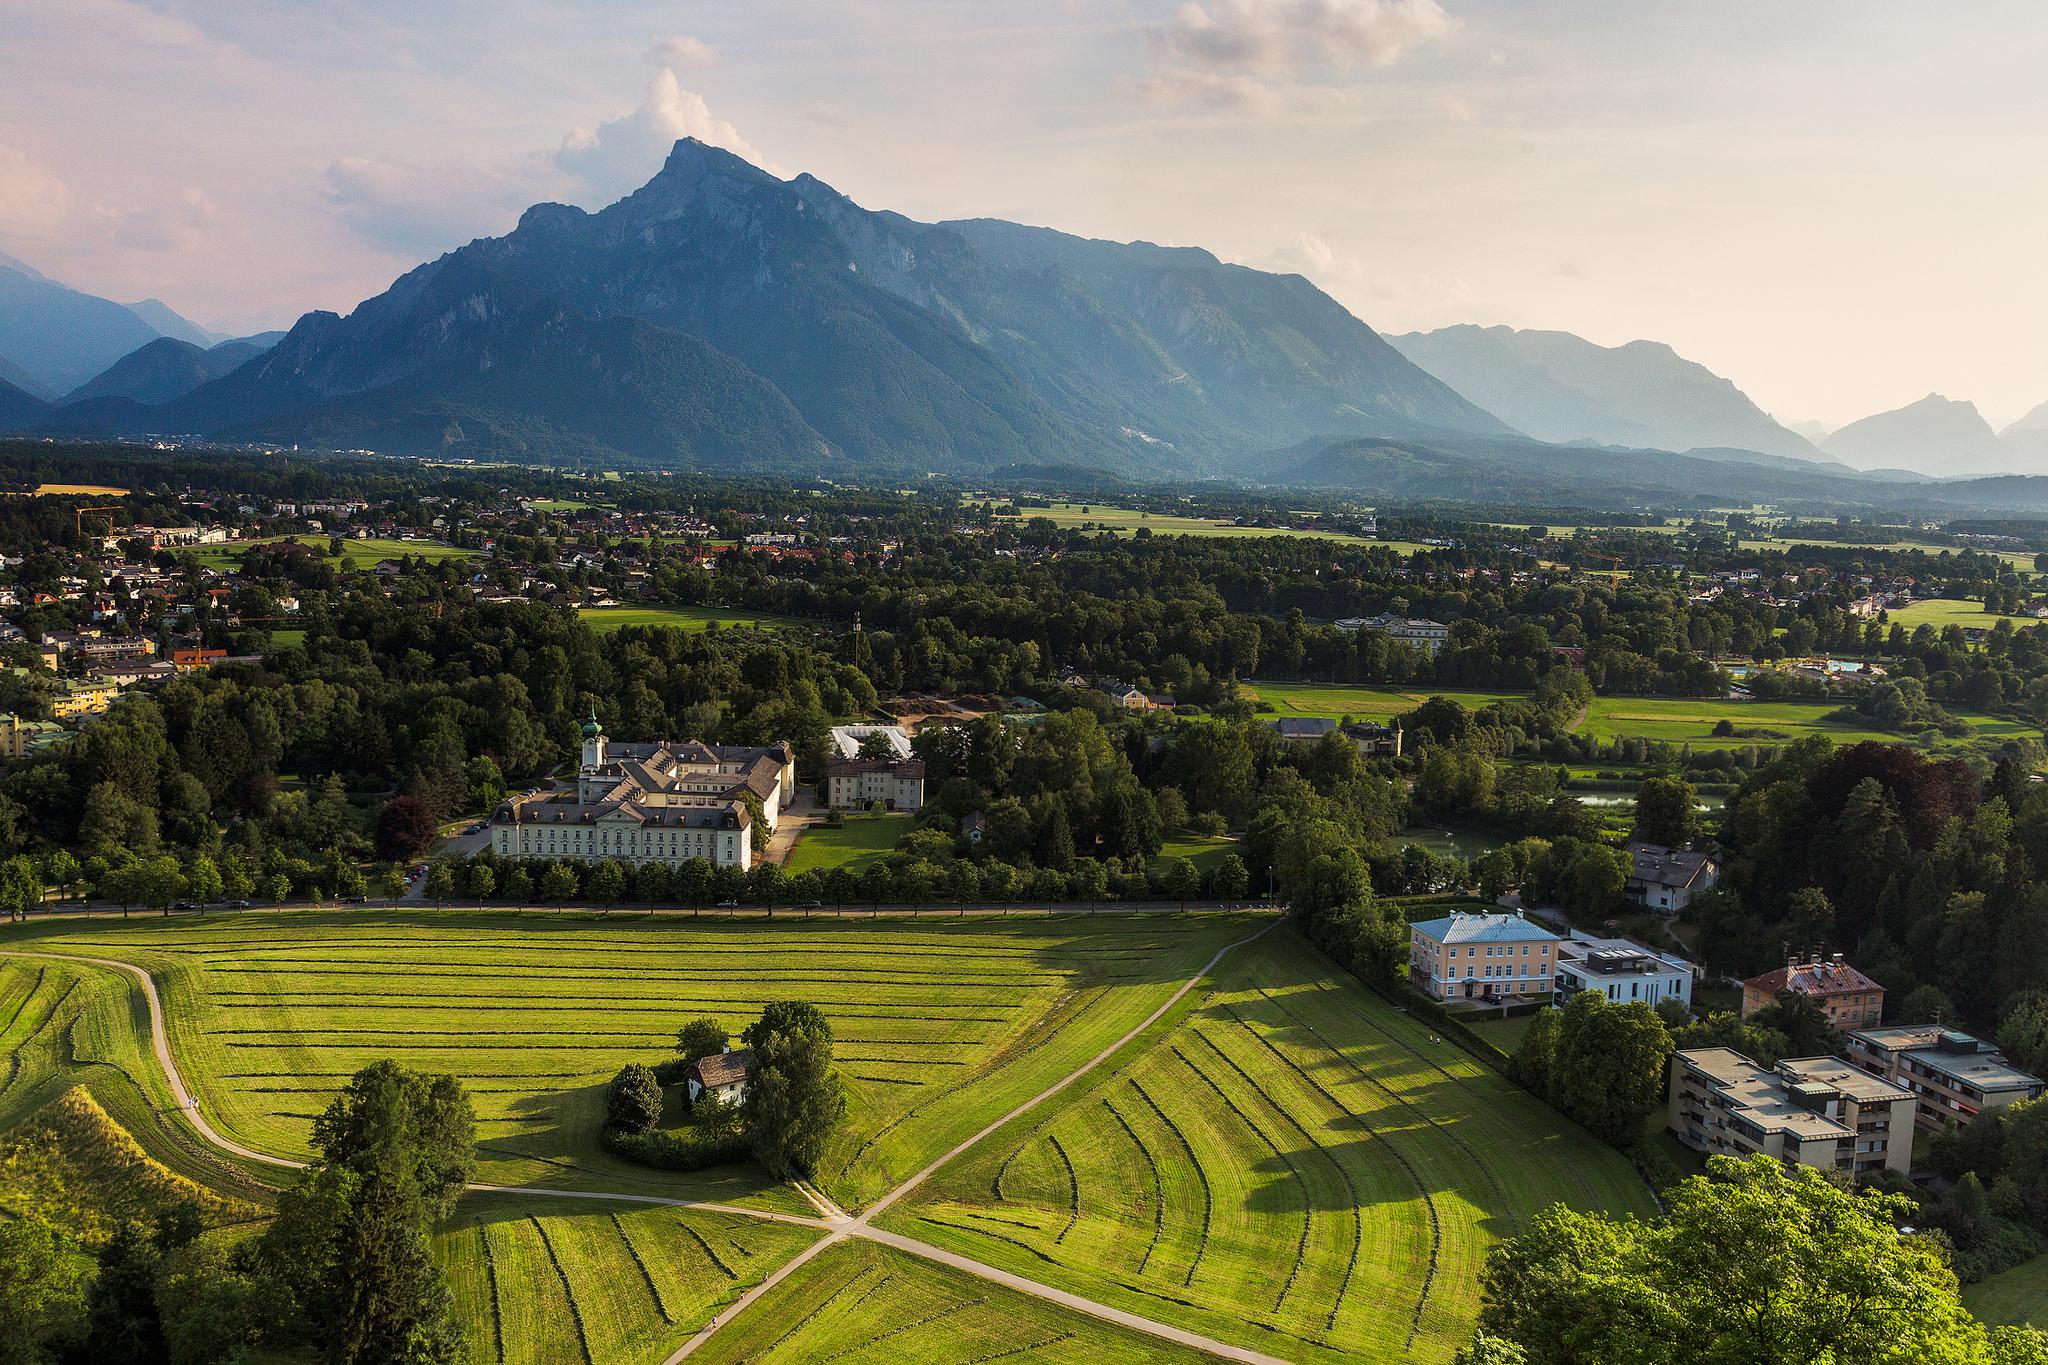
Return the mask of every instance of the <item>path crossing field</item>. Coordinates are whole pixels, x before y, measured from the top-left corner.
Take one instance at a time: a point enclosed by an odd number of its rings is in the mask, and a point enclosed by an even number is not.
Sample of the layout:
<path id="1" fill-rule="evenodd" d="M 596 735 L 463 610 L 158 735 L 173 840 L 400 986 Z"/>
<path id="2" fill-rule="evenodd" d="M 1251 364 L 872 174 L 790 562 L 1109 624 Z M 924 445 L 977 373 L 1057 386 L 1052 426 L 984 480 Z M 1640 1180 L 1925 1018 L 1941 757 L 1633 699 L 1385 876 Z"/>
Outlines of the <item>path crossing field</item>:
<path id="1" fill-rule="evenodd" d="M 1290 932 L 1278 932 L 1231 955 L 1177 1022 L 1046 1112 L 995 1135 L 883 1218 L 886 1227 L 1113 1305 L 1169 1319 L 1222 1340 L 1305 1360 L 1447 1360 L 1469 1336 L 1478 1310 L 1478 1274 L 1485 1251 L 1551 1202 L 1648 1215 L 1650 1194 L 1626 1161 L 1407 1015 L 1345 978 Z"/>
<path id="2" fill-rule="evenodd" d="M 792 1211 L 808 1211 L 791 1193 L 741 1169 L 676 1177 L 620 1162 L 598 1146 L 605 1083 L 623 1064 L 672 1056 L 675 1031 L 692 1017 L 713 1016 L 736 1034 L 770 999 L 809 999 L 832 1020 L 851 1099 L 850 1121 L 822 1170 L 819 1184 L 850 1207 L 885 1188 L 1138 1022 L 1224 942 L 1245 932 L 1243 916 L 1088 915 L 1016 920 L 818 921 L 339 911 L 46 923 L 36 935 L 10 934 L 0 945 L 130 960 L 154 973 L 165 999 L 174 1050 L 208 1117 L 229 1138 L 278 1156 L 305 1157 L 311 1122 L 352 1072 L 380 1058 L 461 1078 L 477 1106 L 481 1182 L 684 1194 L 694 1198 L 767 1198 Z"/>

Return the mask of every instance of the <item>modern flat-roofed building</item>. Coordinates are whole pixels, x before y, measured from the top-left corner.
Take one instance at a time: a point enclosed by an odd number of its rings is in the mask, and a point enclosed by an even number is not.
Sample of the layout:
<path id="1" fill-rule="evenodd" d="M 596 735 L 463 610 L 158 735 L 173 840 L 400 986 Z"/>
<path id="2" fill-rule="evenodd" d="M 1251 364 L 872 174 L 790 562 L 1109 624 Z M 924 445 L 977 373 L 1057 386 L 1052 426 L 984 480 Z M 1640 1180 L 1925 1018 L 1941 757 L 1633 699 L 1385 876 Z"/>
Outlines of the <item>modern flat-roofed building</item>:
<path id="1" fill-rule="evenodd" d="M 1554 992 L 1558 936 L 1518 914 L 1456 913 L 1444 918 L 1411 924 L 1410 984 L 1437 1000 L 1548 997 Z"/>
<path id="2" fill-rule="evenodd" d="M 1672 954 L 1663 953 L 1626 939 L 1600 937 L 1574 930 L 1558 948 L 1556 1003 L 1561 1006 L 1580 990 L 1593 990 L 1615 1003 L 1643 1002 L 1653 1006 L 1663 999 L 1674 999 L 1689 1006 L 1696 972 L 1694 964 Z"/>
<path id="3" fill-rule="evenodd" d="M 1963 1124 L 1983 1111 L 2042 1096 L 2048 1083 L 2013 1066 L 1992 1044 L 1954 1029 L 1928 1024 L 1850 1030 L 1846 1038 L 1849 1060 L 1862 1068 L 1912 1091 L 1916 1097 L 1915 1119 L 1922 1128 L 1939 1130 L 1949 1118 Z"/>
<path id="4" fill-rule="evenodd" d="M 1666 1125 L 1680 1141 L 1702 1153 L 1744 1157 L 1761 1152 L 1789 1163 L 1864 1177 L 1887 1169 L 1907 1173 L 1912 1161 L 1914 1096 L 1912 1091 L 1832 1057 L 1788 1059 L 1772 1070 L 1731 1049 L 1719 1047 L 1678 1051 L 1670 1062 Z"/>
<path id="5" fill-rule="evenodd" d="M 1880 1024 L 1885 991 L 1883 987 L 1853 967 L 1839 953 L 1824 961 L 1817 955 L 1804 961 L 1796 956 L 1785 966 L 1744 982 L 1740 1013 L 1744 1018 L 1776 1001 L 1779 995 L 1788 991 L 1811 999 L 1823 1011 L 1832 1026 L 1845 1031 Z"/>

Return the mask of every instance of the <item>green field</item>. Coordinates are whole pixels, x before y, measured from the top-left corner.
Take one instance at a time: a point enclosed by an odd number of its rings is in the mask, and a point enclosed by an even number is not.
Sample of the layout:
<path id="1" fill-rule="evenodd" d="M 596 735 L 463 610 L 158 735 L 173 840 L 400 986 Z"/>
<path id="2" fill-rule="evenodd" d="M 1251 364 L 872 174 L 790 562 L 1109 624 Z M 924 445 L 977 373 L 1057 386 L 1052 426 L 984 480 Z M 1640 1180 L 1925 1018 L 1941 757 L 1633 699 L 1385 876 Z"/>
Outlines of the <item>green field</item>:
<path id="1" fill-rule="evenodd" d="M 1414 827 L 1395 835 L 1392 841 L 1397 845 L 1418 845 L 1439 856 L 1474 859 L 1503 844 L 1505 840 L 1497 834 L 1473 829 L 1446 829 L 1430 827 Z"/>
<path id="2" fill-rule="evenodd" d="M 600 633 L 608 633 L 627 626 L 672 626 L 688 631 L 701 631 L 715 624 L 720 627 L 783 628 L 806 624 L 794 618 L 734 609 L 677 605 L 662 606 L 579 607 L 578 615 Z"/>
<path id="3" fill-rule="evenodd" d="M 1968 1307 L 1988 1324 L 2029 1324 L 2048 1329 L 2048 1256 L 2042 1256 L 1962 1290 Z"/>
<path id="4" fill-rule="evenodd" d="M 785 871 L 792 873 L 849 866 L 857 870 L 886 855 L 911 827 L 913 817 L 905 812 L 877 815 L 848 815 L 840 828 L 834 828 L 821 824 L 812 824 L 799 836 L 785 865 Z"/>
<path id="5" fill-rule="evenodd" d="M 1983 601 L 1932 598 L 1913 602 L 1909 606 L 1889 611 L 1887 617 L 1890 623 L 1900 625 L 1911 631 L 1923 624 L 1931 625 L 1938 631 L 1949 625 L 1989 629 L 2000 619 L 2010 620 L 2016 629 L 2024 625 L 2036 625 L 2034 618 L 1987 612 Z"/>
<path id="6" fill-rule="evenodd" d="M 1552 1202 L 1649 1214 L 1649 1192 L 1625 1161 L 1407 1015 L 1345 978 L 1283 928 L 1232 956 L 1171 1022 L 1164 1022 L 1049 1113 L 1027 1115 L 952 1165 L 883 1220 L 886 1226 L 1024 1275 L 1217 1337 L 1304 1360 L 1447 1360 L 1469 1337 L 1479 1306 L 1478 1275 L 1485 1250 Z"/>
<path id="7" fill-rule="evenodd" d="M 1273 705 L 1275 715 L 1385 720 L 1412 710 L 1433 695 L 1454 699 L 1475 710 L 1497 701 L 1513 699 L 1524 694 L 1510 692 L 1430 688 L 1423 686 L 1405 688 L 1319 683 L 1260 683 L 1249 689 L 1257 699 Z"/>
<path id="8" fill-rule="evenodd" d="M 397 560 L 414 557 L 433 563 L 474 556 L 477 552 L 439 542 L 377 538 L 360 539 L 346 538 L 342 561 L 352 570 L 367 569 L 386 559 Z M 246 549 L 256 545 L 277 543 L 288 537 L 267 537 L 216 545 L 198 546 L 189 551 L 203 564 L 219 570 L 238 565 Z M 293 537 L 324 555 L 330 543 L 331 537 L 315 534 L 304 534 Z"/>
<path id="9" fill-rule="evenodd" d="M 1193 863 L 1197 870 L 1205 874 L 1211 872 L 1224 856 L 1236 848 L 1237 840 L 1228 836 L 1205 836 L 1182 831 L 1167 834 L 1163 839 L 1160 852 L 1152 861 L 1154 867 L 1165 858 L 1183 858 Z"/>
<path id="10" fill-rule="evenodd" d="M 818 1235 L 808 1229 L 730 1215 L 653 1207 L 471 1193 L 436 1238 L 436 1253 L 448 1273 L 458 1321 L 470 1343 L 472 1360 L 521 1365 L 552 1365 L 556 1362 L 656 1365 L 703 1324 Z"/>
<path id="11" fill-rule="evenodd" d="M 1840 700 L 1798 701 L 1758 701 L 1621 697 L 1599 697 L 1593 702 L 1581 731 L 1600 739 L 1643 738 L 1690 744 L 1696 749 L 1736 747 L 1753 743 L 1770 745 L 1822 734 L 1838 744 L 1851 744 L 1867 740 L 1896 743 L 1908 738 L 1872 728 L 1826 718 L 1847 703 Z M 1955 712 L 1972 727 L 1971 739 L 2002 739 L 2039 734 L 2038 729 L 2023 722 Z M 1774 730 L 1784 738 L 1716 737 L 1711 732 L 1716 723 L 1727 718 L 1736 728 Z"/>
<path id="12" fill-rule="evenodd" d="M 866 1242 L 846 1242 L 830 1248 L 800 1268 L 709 1342 L 698 1356 L 710 1365 L 782 1365 L 842 1359 L 876 1365 L 915 1361 L 920 1365 L 971 1365 L 999 1359 L 1019 1365 L 1154 1365 L 1208 1360 L 1207 1356 L 1122 1330 L 965 1274 Z"/>
<path id="13" fill-rule="evenodd" d="M 1344 531 L 1275 527 L 1238 526 L 1225 519 L 1192 517 L 1123 508 L 1105 504 L 1053 503 L 1049 508 L 1040 506 L 1021 508 L 1019 520 L 1046 519 L 1063 529 L 1107 531 L 1119 535 L 1132 535 L 1141 527 L 1161 536 L 1167 534 L 1239 539 L 1280 537 L 1321 539 L 1349 545 L 1381 546 L 1402 554 L 1430 548 L 1415 542 L 1383 540 Z"/>
<path id="14" fill-rule="evenodd" d="M 670 1055 L 676 1028 L 694 1016 L 715 1016 L 736 1033 L 771 999 L 808 999 L 833 1021 L 852 1111 L 819 1179 L 843 1204 L 864 1201 L 1067 1071 L 1137 1022 L 1248 921 L 1232 916 L 1101 915 L 1019 920 L 814 922 L 361 911 L 157 918 L 13 927 L 0 944 L 85 952 L 144 965 L 157 977 L 179 1061 L 214 1125 L 256 1150 L 304 1156 L 311 1122 L 352 1072 L 380 1057 L 462 1078 L 477 1105 L 479 1180 L 497 1183 L 771 1201 L 798 1212 L 805 1206 L 748 1166 L 679 1177 L 625 1164 L 598 1145 L 606 1082 L 623 1064 Z"/>

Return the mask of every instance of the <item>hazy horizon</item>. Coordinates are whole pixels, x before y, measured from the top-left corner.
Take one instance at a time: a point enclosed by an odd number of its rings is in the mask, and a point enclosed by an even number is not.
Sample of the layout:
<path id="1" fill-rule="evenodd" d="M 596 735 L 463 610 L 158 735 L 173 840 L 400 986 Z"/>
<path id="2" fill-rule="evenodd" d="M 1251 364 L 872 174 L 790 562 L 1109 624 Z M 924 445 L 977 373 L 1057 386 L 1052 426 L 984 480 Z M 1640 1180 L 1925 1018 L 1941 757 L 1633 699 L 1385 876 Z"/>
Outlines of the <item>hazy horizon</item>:
<path id="1" fill-rule="evenodd" d="M 1004 217 L 1097 237 L 1202 245 L 1227 260 L 1306 275 L 1383 333 L 1467 323 L 1571 331 L 1603 345 L 1656 340 L 1728 377 L 1781 421 L 1844 424 L 1940 391 L 2003 427 L 2048 399 L 2038 238 L 2048 191 L 2036 174 L 2048 99 L 2037 69 L 2048 13 L 2006 1 L 1941 14 L 1893 2 L 1823 11 L 1766 5 L 1612 7 L 1562 0 L 1224 0 L 1045 4 L 1029 15 L 972 0 L 677 6 L 607 2 L 568 17 L 537 5 L 339 6 L 0 0 L 13 62 L 0 98 L 0 249 L 73 286 L 124 301 L 153 296 L 224 332 L 283 325 L 314 307 L 345 312 L 414 265 L 477 236 L 506 232 L 527 204 L 552 198 L 596 208 L 646 180 L 682 134 L 730 147 L 781 176 L 809 170 L 863 203 L 925 218 Z"/>

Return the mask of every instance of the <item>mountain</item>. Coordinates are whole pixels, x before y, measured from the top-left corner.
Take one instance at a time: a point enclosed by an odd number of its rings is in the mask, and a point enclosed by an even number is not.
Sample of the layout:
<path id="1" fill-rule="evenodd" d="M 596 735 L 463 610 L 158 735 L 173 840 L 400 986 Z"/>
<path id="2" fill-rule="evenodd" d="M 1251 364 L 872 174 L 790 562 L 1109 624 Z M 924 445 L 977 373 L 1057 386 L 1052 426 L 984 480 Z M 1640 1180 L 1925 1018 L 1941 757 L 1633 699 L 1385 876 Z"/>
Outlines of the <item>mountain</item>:
<path id="1" fill-rule="evenodd" d="M 182 340 L 165 335 L 138 348 L 62 399 L 67 404 L 100 397 L 124 397 L 146 405 L 166 403 L 228 373 L 262 353 L 262 348 L 243 342 L 224 342 L 208 349 Z"/>
<path id="2" fill-rule="evenodd" d="M 163 336 L 183 340 L 203 348 L 210 347 L 228 339 L 225 335 L 205 329 L 183 317 L 158 299 L 150 298 L 124 306 Z"/>
<path id="3" fill-rule="evenodd" d="M 1780 423 L 1791 431 L 1805 438 L 1817 447 L 1834 429 L 1821 421 L 1809 419 L 1784 422 Z"/>
<path id="4" fill-rule="evenodd" d="M 461 447 L 548 459 L 552 439 L 579 458 L 746 460 L 749 422 L 759 422 L 757 465 L 789 457 L 854 469 L 978 471 L 1017 463 L 1173 474 L 1226 473 L 1275 444 L 1319 434 L 1510 434 L 1506 426 L 1420 370 L 1307 281 L 1223 264 L 1205 251 L 1097 242 L 991 220 L 930 224 L 862 208 L 809 175 L 785 183 L 722 150 L 684 139 L 648 185 L 597 213 L 549 203 L 529 209 L 507 237 L 478 240 L 406 274 L 348 315 L 309 313 L 264 357 L 159 408 L 124 415 L 109 407 L 66 420 L 404 450 L 441 449 L 439 417 L 458 406 Z M 508 386 L 485 370 L 512 355 L 522 382 Z M 663 438 L 648 424 L 664 412 L 685 425 Z M 459 391 L 430 394 L 426 375 Z M 581 323 L 639 323 L 590 332 Z"/>
<path id="5" fill-rule="evenodd" d="M 58 395 L 20 366 L 0 355 L 0 380 L 46 401 L 54 400 Z"/>
<path id="6" fill-rule="evenodd" d="M 2037 468 L 2048 466 L 2048 402 L 2044 402 L 2000 432 L 2002 440 L 2009 449 L 2030 467 Z"/>
<path id="7" fill-rule="evenodd" d="M 234 338 L 218 343 L 219 346 L 238 345 L 249 345 L 258 352 L 272 348 L 288 334 L 282 330 L 271 330 Z"/>
<path id="8" fill-rule="evenodd" d="M 2013 472 L 2018 461 L 1972 404 L 1931 394 L 1907 406 L 1854 421 L 1829 436 L 1822 446 L 1829 454 L 1858 467 L 1892 467 L 1912 469 L 1941 477 L 1967 476 Z"/>
<path id="9" fill-rule="evenodd" d="M 49 410 L 49 403 L 0 377 L 0 431 L 30 429 L 46 416 Z"/>
<path id="10" fill-rule="evenodd" d="M 1462 325 L 1386 338 L 1400 353 L 1518 430 L 1542 440 L 1679 451 L 1716 447 L 1742 449 L 1809 460 L 1826 459 L 1810 441 L 1773 420 L 1730 382 L 1658 342 L 1634 341 L 1620 347 L 1603 347 L 1570 333 Z"/>
<path id="11" fill-rule="evenodd" d="M 159 335 L 156 329 L 122 305 L 65 287 L 30 271 L 0 264 L 0 357 L 29 376 L 47 393 L 65 393 L 99 373 L 115 361 Z"/>

